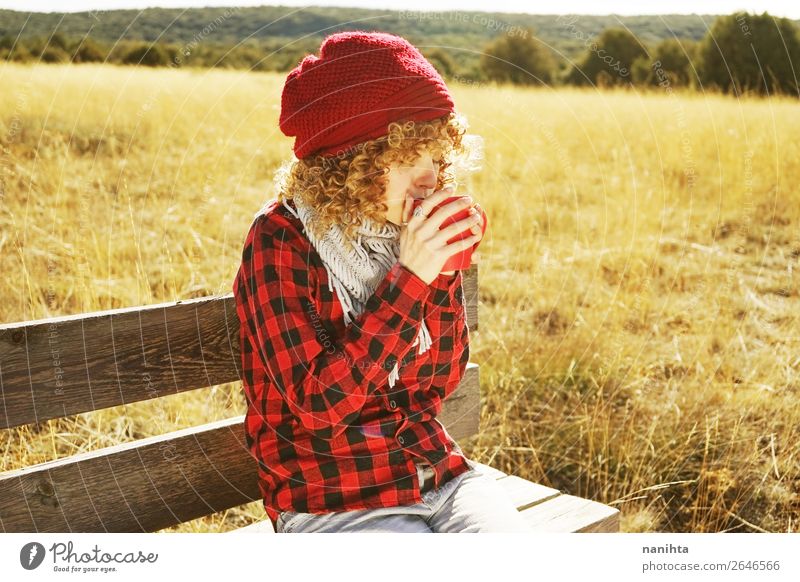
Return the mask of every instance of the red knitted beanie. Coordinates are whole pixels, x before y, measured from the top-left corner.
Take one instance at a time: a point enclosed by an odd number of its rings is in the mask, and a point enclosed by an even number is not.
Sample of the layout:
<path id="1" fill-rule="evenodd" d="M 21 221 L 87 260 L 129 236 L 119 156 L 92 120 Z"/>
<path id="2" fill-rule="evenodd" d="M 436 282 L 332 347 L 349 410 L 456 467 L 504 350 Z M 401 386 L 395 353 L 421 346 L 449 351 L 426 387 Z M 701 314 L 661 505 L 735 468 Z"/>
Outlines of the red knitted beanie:
<path id="1" fill-rule="evenodd" d="M 389 122 L 404 120 L 427 121 L 454 112 L 454 103 L 442 77 L 414 46 L 401 37 L 387 33 L 355 31 L 330 34 L 321 44 L 319 57 L 309 54 L 288 74 L 282 93 L 279 127 L 285 135 L 296 138 L 293 149 L 298 159 L 316 155 L 331 156 L 341 153 L 359 143 L 387 135 Z"/>

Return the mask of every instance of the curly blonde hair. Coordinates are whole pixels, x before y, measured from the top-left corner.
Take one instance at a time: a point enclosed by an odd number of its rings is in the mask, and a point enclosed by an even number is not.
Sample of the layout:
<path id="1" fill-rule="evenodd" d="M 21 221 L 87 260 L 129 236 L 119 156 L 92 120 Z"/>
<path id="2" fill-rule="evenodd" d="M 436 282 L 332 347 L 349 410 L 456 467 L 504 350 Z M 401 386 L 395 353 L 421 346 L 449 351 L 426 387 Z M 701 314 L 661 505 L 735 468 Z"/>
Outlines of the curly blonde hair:
<path id="1" fill-rule="evenodd" d="M 436 190 L 454 181 L 452 169 L 453 156 L 470 155 L 468 144 L 461 141 L 469 126 L 462 114 L 453 112 L 444 116 L 423 122 L 401 120 L 388 125 L 387 134 L 376 139 L 363 142 L 341 154 L 330 156 L 311 156 L 287 161 L 276 171 L 275 180 L 278 201 L 299 197 L 317 212 L 318 220 L 310 226 L 319 237 L 335 223 L 342 223 L 346 240 L 351 243 L 366 216 L 380 227 L 387 222 L 385 214 L 389 209 L 384 199 L 391 164 L 410 165 L 426 151 L 430 151 L 434 160 L 440 162 Z"/>

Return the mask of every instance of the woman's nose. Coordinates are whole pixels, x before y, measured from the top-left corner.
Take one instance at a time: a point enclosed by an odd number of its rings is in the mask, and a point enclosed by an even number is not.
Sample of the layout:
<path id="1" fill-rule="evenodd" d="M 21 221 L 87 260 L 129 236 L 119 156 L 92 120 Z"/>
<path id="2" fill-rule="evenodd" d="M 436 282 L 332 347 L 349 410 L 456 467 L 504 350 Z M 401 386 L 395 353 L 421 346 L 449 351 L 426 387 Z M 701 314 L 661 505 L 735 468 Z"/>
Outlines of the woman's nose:
<path id="1" fill-rule="evenodd" d="M 419 170 L 419 174 L 416 181 L 416 187 L 431 189 L 436 186 L 438 180 L 439 162 L 432 162 L 430 159 L 418 166 Z"/>

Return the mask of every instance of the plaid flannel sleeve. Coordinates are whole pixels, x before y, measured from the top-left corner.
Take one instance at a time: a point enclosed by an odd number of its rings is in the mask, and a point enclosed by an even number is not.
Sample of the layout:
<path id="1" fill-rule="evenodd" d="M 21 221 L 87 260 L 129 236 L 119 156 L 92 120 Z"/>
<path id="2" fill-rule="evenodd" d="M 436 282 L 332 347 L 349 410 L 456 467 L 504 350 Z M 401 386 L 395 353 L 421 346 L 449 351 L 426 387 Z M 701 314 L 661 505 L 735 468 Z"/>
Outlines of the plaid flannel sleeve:
<path id="1" fill-rule="evenodd" d="M 410 350 L 419 331 L 423 305 L 430 289 L 425 282 L 399 262 L 395 263 L 366 303 L 364 311 L 347 327 L 345 335 L 333 341 L 326 335 L 323 343 L 318 336 L 320 326 L 311 318 L 315 308 L 309 284 L 309 266 L 306 253 L 298 249 L 295 230 L 272 223 L 276 221 L 263 221 L 247 240 L 243 254 L 243 280 L 248 296 L 245 307 L 245 313 L 257 344 L 254 348 L 269 377 L 274 381 L 289 407 L 303 427 L 320 438 L 331 439 L 341 434 L 348 425 L 354 423 L 370 395 L 387 381 L 394 364 Z"/>
<path id="2" fill-rule="evenodd" d="M 433 344 L 432 356 L 434 368 L 431 386 L 438 393 L 440 400 L 436 404 L 436 415 L 440 412 L 441 402 L 450 396 L 462 380 L 469 358 L 469 330 L 467 324 L 462 285 L 463 280 L 462 271 L 458 271 L 450 276 L 440 274 L 430 285 L 431 290 L 425 302 L 425 322 L 430 331 Z"/>

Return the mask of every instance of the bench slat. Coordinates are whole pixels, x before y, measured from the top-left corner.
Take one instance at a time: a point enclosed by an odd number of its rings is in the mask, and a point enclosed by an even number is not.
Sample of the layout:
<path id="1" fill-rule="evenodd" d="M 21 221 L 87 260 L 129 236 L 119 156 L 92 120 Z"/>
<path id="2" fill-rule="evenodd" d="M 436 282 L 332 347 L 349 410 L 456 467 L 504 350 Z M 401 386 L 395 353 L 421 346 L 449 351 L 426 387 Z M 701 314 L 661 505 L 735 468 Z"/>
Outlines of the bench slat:
<path id="1" fill-rule="evenodd" d="M 246 448 L 243 415 L 221 421 L 85 453 L 0 474 L 0 527 L 7 532 L 151 532 L 260 499 L 257 481 L 257 463 Z M 458 441 L 478 433 L 479 417 L 479 377 L 477 364 L 469 363 L 463 379 L 456 391 L 444 402 L 440 420 L 452 438 Z"/>
<path id="2" fill-rule="evenodd" d="M 521 512 L 536 531 L 560 533 L 575 532 L 619 532 L 619 510 L 615 508 L 590 500 L 567 494 L 563 494 L 543 503 L 537 504 Z"/>
<path id="3" fill-rule="evenodd" d="M 507 474 L 489 465 L 478 462 L 473 460 L 472 462 L 476 465 L 476 469 L 481 472 L 492 476 L 496 479 L 505 478 Z"/>
<path id="4" fill-rule="evenodd" d="M 239 326 L 233 293 L 226 295 L 23 322 L 0 325 L 0 370 L 5 408 L 0 413 L 0 428 L 7 428 L 115 406 L 239 380 L 241 361 L 239 345 Z M 471 331 L 477 329 L 477 265 L 473 265 L 464 275 L 463 291 L 467 309 L 466 318 Z"/>
<path id="5" fill-rule="evenodd" d="M 544 486 L 519 477 L 514 475 L 510 475 L 497 481 L 504 487 L 504 488 L 514 504 L 519 511 L 523 511 L 537 504 L 542 503 L 557 497 L 562 494 L 559 490 Z"/>

